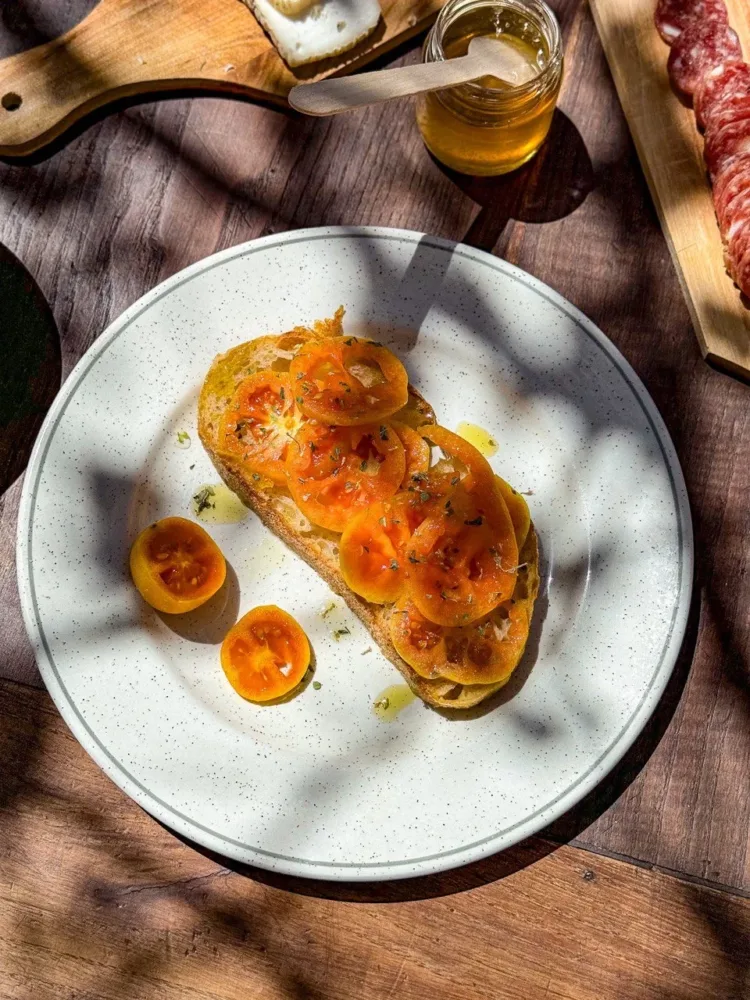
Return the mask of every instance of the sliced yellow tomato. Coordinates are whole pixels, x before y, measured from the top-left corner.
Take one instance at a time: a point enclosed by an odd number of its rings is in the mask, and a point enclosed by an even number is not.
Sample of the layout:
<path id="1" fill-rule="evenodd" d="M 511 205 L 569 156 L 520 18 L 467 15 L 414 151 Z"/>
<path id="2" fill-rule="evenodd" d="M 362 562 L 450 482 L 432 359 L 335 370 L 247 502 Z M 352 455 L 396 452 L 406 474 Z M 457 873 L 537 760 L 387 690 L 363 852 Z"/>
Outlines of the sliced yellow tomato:
<path id="1" fill-rule="evenodd" d="M 507 506 L 515 531 L 518 549 L 521 550 L 527 538 L 531 522 L 530 512 L 525 498 L 497 474 L 495 478 L 496 484 Z"/>
<path id="2" fill-rule="evenodd" d="M 405 449 L 406 467 L 402 488 L 406 488 L 414 482 L 418 481 L 419 477 L 429 471 L 431 454 L 429 444 L 421 434 L 404 423 L 393 421 L 392 424 Z"/>
<path id="3" fill-rule="evenodd" d="M 301 429 L 287 455 L 286 470 L 289 489 L 297 506 L 312 523 L 335 532 L 342 532 L 352 516 L 377 501 L 387 499 L 394 495 L 403 479 L 405 468 L 405 453 L 399 437 L 390 425 L 330 427 L 309 420 Z"/>
<path id="4" fill-rule="evenodd" d="M 505 563 L 495 533 L 480 515 L 468 519 L 458 510 L 456 520 L 428 516 L 415 532 L 408 546 L 408 557 L 411 564 L 411 591 L 415 603 L 424 616 L 438 624 L 454 626 L 473 621 L 485 615 L 502 601 L 509 597 L 515 583 L 516 561 Z"/>
<path id="5" fill-rule="evenodd" d="M 155 609 L 168 614 L 178 614 L 191 611 L 208 601 L 223 585 L 226 574 L 225 560 L 219 548 L 203 528 L 193 522 L 181 517 L 169 517 L 156 522 L 142 531 L 131 548 L 129 563 L 132 577 L 136 587 L 145 601 Z"/>
<path id="6" fill-rule="evenodd" d="M 452 471 L 440 472 L 434 466 L 429 472 L 412 474 L 408 479 L 408 486 L 402 491 L 406 496 L 409 523 L 413 532 L 429 515 L 442 515 L 446 509 L 445 502 L 460 483 L 460 476 Z"/>
<path id="7" fill-rule="evenodd" d="M 411 534 L 405 506 L 406 499 L 402 493 L 392 500 L 375 503 L 353 518 L 344 530 L 339 545 L 339 558 L 342 575 L 348 586 L 356 593 L 369 602 L 380 604 L 396 601 L 405 587 L 407 576 L 405 548 Z"/>
<path id="8" fill-rule="evenodd" d="M 250 473 L 268 478 L 276 485 L 285 485 L 285 460 L 292 441 L 305 419 L 294 398 L 289 374 L 265 370 L 249 376 L 240 383 L 223 420 L 219 449 L 221 454 L 240 460 Z"/>
<path id="9" fill-rule="evenodd" d="M 475 485 L 470 493 L 460 483 L 449 496 L 439 513 L 430 513 L 414 532 L 407 548 L 410 565 L 410 591 L 417 608 L 430 621 L 447 626 L 464 625 L 481 618 L 512 594 L 517 573 L 518 549 L 512 521 L 492 479 L 483 490 Z"/>
<path id="10" fill-rule="evenodd" d="M 403 407 L 408 399 L 408 377 L 403 365 L 388 349 L 365 340 L 353 338 L 336 337 L 305 343 L 290 365 L 290 377 L 304 414 L 323 423 L 348 426 L 374 423 L 385 419 Z"/>
<path id="11" fill-rule="evenodd" d="M 433 679 L 438 677 L 465 685 L 499 683 L 508 679 L 520 660 L 528 638 L 530 619 L 530 604 L 526 601 L 506 601 L 480 620 L 461 627 L 445 627 L 427 621 L 410 598 L 405 597 L 394 607 L 390 620 L 390 635 L 397 652 L 420 676 Z"/>
<path id="12" fill-rule="evenodd" d="M 302 680 L 310 664 L 310 646 L 304 631 L 292 616 L 275 605 L 255 607 L 239 620 L 227 634 L 221 647 L 221 665 L 231 685 L 243 698 L 257 702 L 266 702 L 282 697 L 292 691 Z"/>
<path id="13" fill-rule="evenodd" d="M 497 492 L 487 489 L 494 480 L 494 474 L 487 460 L 474 445 L 458 435 L 438 425 L 421 427 L 420 433 L 440 448 L 446 456 L 467 470 L 467 475 L 461 476 L 463 486 L 469 494 L 475 489 L 484 493 L 484 503 L 491 503 Z M 493 503 L 497 511 L 504 507 L 504 502 L 501 498 Z M 490 517 L 494 511 L 487 509 L 487 513 Z"/>

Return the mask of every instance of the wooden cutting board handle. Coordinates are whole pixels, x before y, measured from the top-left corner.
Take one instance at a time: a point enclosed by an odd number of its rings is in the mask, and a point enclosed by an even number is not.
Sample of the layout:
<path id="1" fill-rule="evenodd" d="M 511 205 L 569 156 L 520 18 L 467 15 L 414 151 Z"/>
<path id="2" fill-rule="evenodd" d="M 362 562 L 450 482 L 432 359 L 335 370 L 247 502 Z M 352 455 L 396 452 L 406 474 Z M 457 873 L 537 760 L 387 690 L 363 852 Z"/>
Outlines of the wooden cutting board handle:
<path id="1" fill-rule="evenodd" d="M 365 43 L 338 59 L 292 73 L 281 59 L 242 0 L 102 0 L 84 20 L 58 39 L 0 61 L 0 156 L 26 156 L 48 143 L 89 112 L 119 98 L 185 88 L 234 93 L 286 104 L 286 95 L 296 83 L 356 68 L 424 28 L 441 6 L 441 0 L 382 0 L 383 21 Z"/>
<path id="2" fill-rule="evenodd" d="M 266 69 L 277 98 L 283 100 L 283 78 L 291 75 L 275 54 L 249 11 L 237 0 L 117 0 L 102 0 L 83 21 L 58 39 L 0 61 L 0 155 L 24 155 L 36 150 L 90 111 L 118 98 L 178 87 L 202 87 L 259 93 L 242 79 L 246 73 Z"/>

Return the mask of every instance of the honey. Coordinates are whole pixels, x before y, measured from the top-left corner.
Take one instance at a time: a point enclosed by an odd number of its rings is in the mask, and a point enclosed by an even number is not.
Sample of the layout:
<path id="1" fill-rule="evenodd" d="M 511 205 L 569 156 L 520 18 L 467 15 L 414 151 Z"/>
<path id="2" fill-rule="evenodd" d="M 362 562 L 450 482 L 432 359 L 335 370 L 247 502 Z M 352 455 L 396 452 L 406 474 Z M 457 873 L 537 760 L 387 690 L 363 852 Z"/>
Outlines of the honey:
<path id="1" fill-rule="evenodd" d="M 458 172 L 476 176 L 502 174 L 516 169 L 534 156 L 547 136 L 561 86 L 563 63 L 560 31 L 553 13 L 542 0 L 448 0 L 426 41 L 423 56 L 427 63 L 466 55 L 471 39 L 480 36 L 493 37 L 514 48 L 532 68 L 535 75 L 529 82 L 516 86 L 492 77 L 486 77 L 472 83 L 422 95 L 417 103 L 417 120 L 425 145 L 438 160 Z"/>

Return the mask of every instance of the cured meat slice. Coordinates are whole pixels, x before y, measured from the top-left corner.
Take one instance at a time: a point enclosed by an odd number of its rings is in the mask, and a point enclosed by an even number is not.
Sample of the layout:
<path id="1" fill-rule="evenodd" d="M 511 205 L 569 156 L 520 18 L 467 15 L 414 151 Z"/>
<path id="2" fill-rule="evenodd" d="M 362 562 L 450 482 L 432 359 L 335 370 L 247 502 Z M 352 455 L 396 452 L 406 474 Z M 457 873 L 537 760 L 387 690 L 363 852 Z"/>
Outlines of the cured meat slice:
<path id="1" fill-rule="evenodd" d="M 730 163 L 729 167 L 721 172 L 715 179 L 713 192 L 715 211 L 720 228 L 724 234 L 729 226 L 729 217 L 734 200 L 745 192 L 750 191 L 750 157 L 738 157 Z"/>
<path id="2" fill-rule="evenodd" d="M 726 268 L 745 295 L 750 295 L 750 225 L 745 224 L 741 229 L 735 239 L 731 248 L 726 245 L 724 256 Z"/>
<path id="3" fill-rule="evenodd" d="M 750 198 L 743 196 L 736 199 L 728 219 L 729 225 L 724 235 L 727 256 L 732 260 L 739 260 L 750 242 Z"/>
<path id="4" fill-rule="evenodd" d="M 746 193 L 737 197 L 730 208 L 725 213 L 726 220 L 728 225 L 723 235 L 727 254 L 734 260 L 738 261 L 750 242 L 750 196 Z"/>
<path id="5" fill-rule="evenodd" d="M 727 238 L 732 225 L 732 220 L 736 218 L 737 214 L 747 202 L 750 197 L 750 184 L 746 181 L 743 187 L 739 190 L 729 199 L 725 202 L 721 208 L 716 205 L 716 214 L 722 236 L 725 240 Z"/>
<path id="6" fill-rule="evenodd" d="M 743 97 L 750 94 L 750 65 L 742 61 L 730 61 L 721 64 L 706 75 L 694 94 L 694 108 L 698 125 L 702 128 L 707 127 L 715 111 L 723 107 L 725 102 L 733 99 L 738 96 Z"/>
<path id="7" fill-rule="evenodd" d="M 750 155 L 750 118 L 735 122 L 731 122 L 717 131 L 707 134 L 704 149 L 704 157 L 708 171 L 712 178 L 716 177 L 721 171 L 730 166 L 734 157 Z"/>
<path id="8" fill-rule="evenodd" d="M 733 182 L 750 170 L 750 156 L 740 156 L 734 158 L 729 162 L 717 173 L 713 179 L 713 193 L 715 201 L 724 199 L 726 191 Z"/>
<path id="9" fill-rule="evenodd" d="M 728 270 L 738 286 L 745 296 L 750 297 L 750 250 L 748 250 L 738 259 L 728 261 Z"/>
<path id="10" fill-rule="evenodd" d="M 736 32 L 727 25 L 718 24 L 714 21 L 695 21 L 684 29 L 670 51 L 668 62 L 668 69 L 671 81 L 677 90 L 688 96 L 693 94 L 705 76 L 725 62 L 741 60 L 742 56 L 741 46 Z"/>
<path id="11" fill-rule="evenodd" d="M 677 39 L 685 28 L 693 21 L 712 21 L 727 24 L 728 20 L 727 10 L 724 0 L 658 0 L 655 16 L 655 24 L 660 35 L 667 44 L 672 45 Z"/>
<path id="12" fill-rule="evenodd" d="M 743 96 L 737 96 L 725 99 L 713 108 L 706 127 L 706 135 L 719 131 L 732 122 L 741 120 L 750 117 L 750 94 Z"/>

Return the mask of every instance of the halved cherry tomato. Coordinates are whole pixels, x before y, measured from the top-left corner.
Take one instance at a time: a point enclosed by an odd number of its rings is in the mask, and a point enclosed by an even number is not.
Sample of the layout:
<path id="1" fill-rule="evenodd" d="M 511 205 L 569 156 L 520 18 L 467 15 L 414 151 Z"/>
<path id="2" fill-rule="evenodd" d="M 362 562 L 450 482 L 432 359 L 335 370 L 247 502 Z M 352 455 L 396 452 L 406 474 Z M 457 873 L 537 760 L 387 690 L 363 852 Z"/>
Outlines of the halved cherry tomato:
<path id="1" fill-rule="evenodd" d="M 392 427 L 388 424 L 351 427 L 328 427 L 309 420 L 301 429 L 288 453 L 286 465 L 288 486 L 294 500 L 301 511 L 314 524 L 335 532 L 342 532 L 352 516 L 376 501 L 387 499 L 395 494 L 404 476 L 405 464 L 404 448 Z"/>
<path id="2" fill-rule="evenodd" d="M 288 374 L 265 370 L 249 376 L 240 383 L 224 418 L 219 448 L 220 453 L 239 460 L 251 473 L 266 477 L 278 485 L 285 485 L 284 463 L 290 444 L 305 419 L 294 398 L 291 381 Z"/>
<path id="3" fill-rule="evenodd" d="M 449 628 L 437 625 L 425 619 L 407 596 L 394 607 L 390 621 L 390 634 L 397 653 L 421 676 L 427 678 L 442 678 L 465 685 L 498 683 L 508 679 L 520 660 L 528 638 L 530 619 L 530 607 L 527 601 L 505 602 L 482 619 L 466 626 Z"/>
<path id="4" fill-rule="evenodd" d="M 241 618 L 226 635 L 221 648 L 221 664 L 230 684 L 243 698 L 257 702 L 265 702 L 282 697 L 291 691 L 300 683 L 310 664 L 310 647 L 307 637 L 295 619 L 276 605 L 255 607 Z"/>
<path id="5" fill-rule="evenodd" d="M 440 513 L 430 513 L 415 531 L 407 548 L 410 565 L 410 591 L 416 607 L 430 621 L 447 626 L 464 625 L 481 618 L 512 594 L 517 573 L 518 549 L 512 521 L 492 478 L 481 490 L 477 481 L 470 492 L 460 483 L 447 498 Z"/>
<path id="6" fill-rule="evenodd" d="M 208 601 L 223 585 L 226 574 L 225 560 L 217 545 L 202 527 L 182 517 L 168 517 L 149 526 L 140 533 L 130 551 L 130 569 L 134 583 L 144 600 L 155 609 L 165 613 L 178 614 L 193 610 Z"/>
<path id="7" fill-rule="evenodd" d="M 391 424 L 394 428 L 404 447 L 406 459 L 406 471 L 402 484 L 402 488 L 407 488 L 410 484 L 413 477 L 425 474 L 429 470 L 431 453 L 429 444 L 422 435 L 404 423 L 393 421 Z"/>
<path id="8" fill-rule="evenodd" d="M 347 585 L 356 593 L 370 602 L 380 604 L 392 602 L 398 599 L 406 583 L 407 571 L 405 548 L 411 534 L 405 508 L 406 497 L 399 493 L 393 500 L 371 504 L 367 509 L 353 518 L 343 532 L 339 546 L 340 569 Z"/>
<path id="9" fill-rule="evenodd" d="M 527 538 L 531 522 L 530 512 L 525 499 L 519 492 L 513 489 L 502 477 L 495 475 L 496 484 L 507 506 L 514 527 L 519 552 L 523 546 Z"/>
<path id="10" fill-rule="evenodd" d="M 403 407 L 408 399 L 408 377 L 403 365 L 388 349 L 365 340 L 336 337 L 304 344 L 290 365 L 290 375 L 303 411 L 307 416 L 323 423 L 348 426 L 366 424 L 385 419 Z"/>

